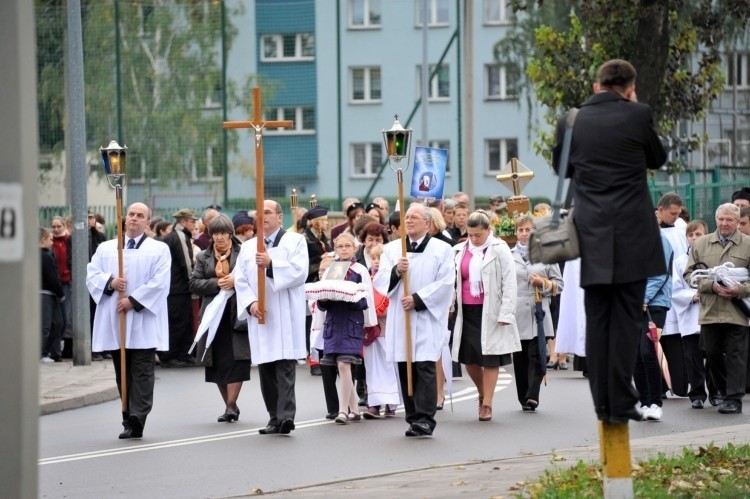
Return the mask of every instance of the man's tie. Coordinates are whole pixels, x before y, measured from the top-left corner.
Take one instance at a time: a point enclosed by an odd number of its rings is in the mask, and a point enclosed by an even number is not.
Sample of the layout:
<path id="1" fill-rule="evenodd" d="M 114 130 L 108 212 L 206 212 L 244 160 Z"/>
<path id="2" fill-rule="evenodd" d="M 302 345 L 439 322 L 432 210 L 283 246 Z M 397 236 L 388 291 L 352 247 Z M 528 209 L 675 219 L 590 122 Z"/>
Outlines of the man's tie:
<path id="1" fill-rule="evenodd" d="M 266 238 L 264 239 L 266 247 L 267 248 L 271 248 L 272 246 L 272 242 L 271 238 Z"/>
<path id="2" fill-rule="evenodd" d="M 416 251 L 418 244 L 417 246 L 417 242 L 412 241 L 411 244 L 411 251 L 414 252 Z"/>
<path id="3" fill-rule="evenodd" d="M 135 249 L 135 240 L 131 238 L 130 240 L 129 238 L 127 245 L 127 249 Z"/>

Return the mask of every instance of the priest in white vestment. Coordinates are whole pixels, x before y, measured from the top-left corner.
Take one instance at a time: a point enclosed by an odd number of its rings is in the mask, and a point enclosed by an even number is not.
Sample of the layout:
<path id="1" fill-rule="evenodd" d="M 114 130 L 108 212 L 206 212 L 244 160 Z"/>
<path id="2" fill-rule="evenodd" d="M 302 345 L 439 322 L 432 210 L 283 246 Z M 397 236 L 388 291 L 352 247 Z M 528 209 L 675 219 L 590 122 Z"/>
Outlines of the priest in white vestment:
<path id="1" fill-rule="evenodd" d="M 151 410 L 153 401 L 155 350 L 168 350 L 169 344 L 167 313 L 167 298 L 170 286 L 171 259 L 168 247 L 162 242 L 148 237 L 144 234 L 150 223 L 150 209 L 143 203 L 134 203 L 127 210 L 123 252 L 124 276 L 119 279 L 117 240 L 113 239 L 100 244 L 87 267 L 87 288 L 97 305 L 93 327 L 92 352 L 112 352 L 118 390 L 121 389 L 120 368 L 119 311 L 126 311 L 126 352 L 127 394 L 128 410 L 122 414 L 124 431 L 118 437 L 122 439 L 141 438 L 146 419 Z M 120 298 L 120 292 L 124 292 L 125 298 Z"/>
<path id="2" fill-rule="evenodd" d="M 258 432 L 262 434 L 288 434 L 295 428 L 294 419 L 296 411 L 295 386 L 297 359 L 307 358 L 305 331 L 306 303 L 304 284 L 308 274 L 309 262 L 306 239 L 303 235 L 284 231 L 281 227 L 283 216 L 280 205 L 274 201 L 266 200 L 264 204 L 264 224 L 262 236 L 265 240 L 266 253 L 258 253 L 256 237 L 243 243 L 234 271 L 238 316 L 240 320 L 247 320 L 252 362 L 258 365 L 261 391 L 269 417 L 268 425 Z M 265 268 L 265 313 L 258 308 L 257 267 Z M 266 324 L 259 324 L 258 320 L 262 315 Z"/>
<path id="3" fill-rule="evenodd" d="M 378 292 L 390 299 L 386 324 L 386 359 L 398 363 L 400 381 L 407 421 L 410 425 L 405 434 L 409 437 L 432 435 L 436 424 L 435 417 L 437 405 L 436 362 L 442 353 L 443 333 L 447 327 L 449 309 L 453 298 L 455 274 L 451 245 L 429 236 L 428 232 L 431 222 L 431 211 L 420 204 L 413 204 L 408 210 L 405 217 L 408 257 L 401 257 L 401 240 L 387 244 L 381 257 L 380 266 L 373 283 Z M 405 313 L 410 315 L 412 351 L 413 396 L 408 396 L 405 334 Z M 405 297 L 402 276 L 407 271 L 410 296 Z"/>

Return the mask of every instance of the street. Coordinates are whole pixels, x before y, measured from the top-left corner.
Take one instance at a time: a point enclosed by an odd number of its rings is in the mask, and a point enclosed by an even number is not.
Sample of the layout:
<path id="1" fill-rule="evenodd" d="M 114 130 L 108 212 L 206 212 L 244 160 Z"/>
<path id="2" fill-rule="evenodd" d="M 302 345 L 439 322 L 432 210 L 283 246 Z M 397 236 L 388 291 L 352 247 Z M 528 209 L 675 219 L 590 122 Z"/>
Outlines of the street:
<path id="1" fill-rule="evenodd" d="M 203 368 L 158 369 L 153 410 L 147 422 L 143 440 L 121 441 L 116 438 L 121 430 L 119 400 L 40 417 L 40 497 L 102 498 L 123 495 L 142 497 L 222 497 L 279 490 L 308 484 L 445 464 L 514 456 L 572 447 L 597 445 L 597 428 L 586 378 L 574 371 L 550 371 L 548 385 L 542 387 L 540 406 L 536 413 L 522 413 L 508 365 L 498 383 L 492 422 L 477 422 L 476 392 L 467 376 L 454 381 L 453 411 L 447 399 L 444 410 L 437 413 L 438 424 L 433 438 L 407 439 L 402 411 L 393 419 L 367 421 L 341 426 L 324 419 L 325 409 L 321 379 L 309 375 L 306 365 L 297 370 L 297 428 L 291 436 L 259 435 L 257 429 L 264 427 L 268 419 L 258 388 L 257 370 L 253 367 L 252 380 L 245 383 L 238 404 L 242 412 L 238 423 L 216 423 L 224 408 L 216 386 L 203 382 Z M 663 422 L 630 423 L 631 439 L 748 422 L 746 415 L 724 416 L 708 405 L 702 410 L 691 409 L 688 399 L 673 398 L 665 401 Z"/>

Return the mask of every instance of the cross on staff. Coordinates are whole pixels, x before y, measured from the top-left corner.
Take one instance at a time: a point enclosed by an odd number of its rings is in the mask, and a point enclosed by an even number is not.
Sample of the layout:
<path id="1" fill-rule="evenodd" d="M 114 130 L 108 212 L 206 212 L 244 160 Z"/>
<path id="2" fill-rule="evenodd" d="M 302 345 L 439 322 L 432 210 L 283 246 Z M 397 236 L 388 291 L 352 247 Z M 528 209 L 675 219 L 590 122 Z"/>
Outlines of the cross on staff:
<path id="1" fill-rule="evenodd" d="M 514 192 L 514 196 L 519 196 L 524 185 L 534 177 L 534 173 L 530 170 L 521 162 L 516 158 L 512 158 L 510 161 L 501 172 L 500 174 L 496 175 L 496 180 L 504 185 Z"/>
<path id="2" fill-rule="evenodd" d="M 260 87 L 253 87 L 253 116 L 252 121 L 239 121 L 223 122 L 223 129 L 253 128 L 255 132 L 256 180 L 256 234 L 261 234 L 264 224 L 264 176 L 262 130 L 266 128 L 286 128 L 294 126 L 293 121 L 286 120 L 266 121 L 262 119 Z M 265 270 L 258 266 L 258 307 L 260 314 L 258 320 L 259 324 L 265 324 L 264 314 L 265 310 Z M 257 243 L 257 252 L 262 253 L 266 251 L 263 237 L 256 235 Z"/>

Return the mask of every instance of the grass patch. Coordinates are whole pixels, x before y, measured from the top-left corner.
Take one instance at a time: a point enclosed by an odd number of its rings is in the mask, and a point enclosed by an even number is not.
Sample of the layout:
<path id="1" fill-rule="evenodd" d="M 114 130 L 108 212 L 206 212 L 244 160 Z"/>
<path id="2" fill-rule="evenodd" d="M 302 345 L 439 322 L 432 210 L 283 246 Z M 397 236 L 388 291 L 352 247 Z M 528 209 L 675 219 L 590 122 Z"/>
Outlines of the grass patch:
<path id="1" fill-rule="evenodd" d="M 633 467 L 633 488 L 635 497 L 659 498 L 664 497 L 703 498 L 732 497 L 750 497 L 750 445 L 736 446 L 730 443 L 724 447 L 708 446 L 695 450 L 684 448 L 681 456 L 668 457 L 661 453 L 657 457 L 644 461 L 638 461 Z M 574 467 L 563 470 L 548 470 L 535 482 L 520 482 L 510 489 L 516 497 L 533 498 L 584 498 L 603 497 L 601 465 L 579 461 Z"/>

